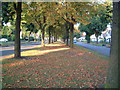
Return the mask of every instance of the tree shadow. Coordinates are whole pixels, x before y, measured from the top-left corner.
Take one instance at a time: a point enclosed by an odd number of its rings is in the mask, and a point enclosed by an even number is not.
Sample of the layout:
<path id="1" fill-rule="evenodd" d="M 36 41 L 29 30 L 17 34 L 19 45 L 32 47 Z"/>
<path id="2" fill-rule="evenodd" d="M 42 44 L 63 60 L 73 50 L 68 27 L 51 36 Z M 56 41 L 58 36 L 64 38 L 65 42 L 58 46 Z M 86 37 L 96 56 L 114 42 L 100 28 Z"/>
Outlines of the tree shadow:
<path id="1" fill-rule="evenodd" d="M 7 64 L 12 63 L 14 63 L 14 61 L 21 61 L 26 60 L 30 60 L 30 58 L 37 57 L 42 58 L 40 57 L 45 57 L 46 54 L 60 52 L 61 51 L 65 51 L 70 49 L 70 48 L 65 46 L 64 44 L 60 45 L 61 44 L 56 44 L 52 45 L 54 44 L 48 44 L 50 45 L 46 45 L 45 47 L 40 47 L 29 49 L 25 51 L 22 51 L 21 53 L 21 57 L 20 58 L 16 58 L 12 57 L 14 56 L 14 54 L 7 57 L 7 56 L 2 60 L 2 64 L 4 64 L 9 63 Z"/>

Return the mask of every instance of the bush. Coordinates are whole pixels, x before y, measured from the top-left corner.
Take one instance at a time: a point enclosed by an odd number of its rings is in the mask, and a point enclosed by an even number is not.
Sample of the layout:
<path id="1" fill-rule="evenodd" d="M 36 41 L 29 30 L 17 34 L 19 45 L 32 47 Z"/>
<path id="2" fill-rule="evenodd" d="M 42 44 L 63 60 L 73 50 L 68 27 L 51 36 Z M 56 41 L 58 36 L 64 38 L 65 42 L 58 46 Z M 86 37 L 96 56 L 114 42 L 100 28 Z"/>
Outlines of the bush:
<path id="1" fill-rule="evenodd" d="M 15 41 L 15 36 L 13 35 L 12 34 L 11 41 Z"/>
<path id="2" fill-rule="evenodd" d="M 7 37 L 8 41 L 11 41 L 11 37 Z"/>
<path id="3" fill-rule="evenodd" d="M 1 35 L 1 38 L 8 38 L 8 35 Z"/>

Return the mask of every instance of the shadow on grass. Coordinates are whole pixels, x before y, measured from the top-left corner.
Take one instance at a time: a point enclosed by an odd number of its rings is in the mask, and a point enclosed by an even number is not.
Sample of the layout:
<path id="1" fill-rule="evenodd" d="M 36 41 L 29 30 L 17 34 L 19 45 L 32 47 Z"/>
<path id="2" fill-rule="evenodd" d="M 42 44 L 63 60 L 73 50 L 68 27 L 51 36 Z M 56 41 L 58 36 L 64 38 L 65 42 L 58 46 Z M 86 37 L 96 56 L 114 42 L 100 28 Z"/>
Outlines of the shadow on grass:
<path id="1" fill-rule="evenodd" d="M 62 45 L 59 44 L 53 44 L 55 45 L 51 44 L 53 45 L 48 45 L 44 47 L 40 48 L 42 47 L 34 48 L 30 49 L 26 51 L 22 51 L 21 53 L 21 57 L 19 58 L 12 58 L 14 57 L 9 58 L 5 57 L 8 59 L 3 59 L 2 61 L 2 65 L 3 64 L 9 63 L 7 64 L 11 63 L 14 63 L 16 61 L 29 60 L 31 59 L 29 58 L 38 57 L 45 57 L 45 55 L 50 53 L 54 53 L 67 50 L 71 48 L 67 47 L 65 47 L 65 45 L 60 46 Z"/>
<path id="2" fill-rule="evenodd" d="M 44 47 L 39 47 L 30 49 L 26 51 L 22 51 L 21 54 L 22 57 L 20 58 L 12 58 L 14 57 L 5 59 L 2 60 L 2 64 L 10 63 L 14 63 L 16 61 L 30 60 L 30 58 L 37 57 L 41 58 L 46 56 L 47 54 L 54 53 L 62 51 L 65 51 L 70 49 L 71 48 L 67 47 L 64 45 L 61 46 L 60 44 L 49 44 Z M 109 60 L 109 57 L 99 54 L 93 51 L 77 45 L 75 45 L 75 48 L 78 48 L 82 50 L 90 52 L 95 54 L 96 56 L 106 58 L 104 59 Z M 71 51 L 70 57 L 72 53 L 73 56 L 74 55 Z"/>

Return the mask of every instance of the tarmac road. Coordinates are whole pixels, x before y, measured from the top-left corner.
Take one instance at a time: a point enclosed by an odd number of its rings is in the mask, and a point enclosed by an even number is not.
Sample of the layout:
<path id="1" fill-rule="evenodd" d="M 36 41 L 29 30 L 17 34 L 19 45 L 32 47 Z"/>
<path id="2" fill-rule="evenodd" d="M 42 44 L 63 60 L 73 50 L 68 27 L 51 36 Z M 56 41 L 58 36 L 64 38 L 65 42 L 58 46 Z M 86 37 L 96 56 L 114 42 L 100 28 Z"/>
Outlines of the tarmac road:
<path id="1" fill-rule="evenodd" d="M 14 54 L 14 46 L 12 45 L 5 47 L 0 47 L 1 56 L 7 56 L 13 54 Z M 30 49 L 36 47 L 42 43 L 39 42 L 33 42 L 31 43 L 21 44 L 21 51 L 25 51 Z"/>
<path id="2" fill-rule="evenodd" d="M 108 56 L 110 56 L 110 48 L 104 47 L 105 46 L 100 47 L 102 46 L 97 46 L 83 43 L 81 42 L 76 42 L 78 43 L 73 43 L 75 44 L 86 48 L 96 52 L 103 55 Z"/>

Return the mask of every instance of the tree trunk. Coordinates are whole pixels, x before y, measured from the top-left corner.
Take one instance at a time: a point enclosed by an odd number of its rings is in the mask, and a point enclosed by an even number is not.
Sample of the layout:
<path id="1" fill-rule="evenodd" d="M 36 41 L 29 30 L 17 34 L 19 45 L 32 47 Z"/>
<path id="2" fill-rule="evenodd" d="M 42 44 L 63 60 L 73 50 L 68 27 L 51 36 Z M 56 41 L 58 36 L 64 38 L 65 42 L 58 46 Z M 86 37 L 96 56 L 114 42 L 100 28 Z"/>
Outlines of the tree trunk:
<path id="1" fill-rule="evenodd" d="M 104 37 L 104 43 L 106 46 L 106 37 Z"/>
<path id="2" fill-rule="evenodd" d="M 73 36 L 74 32 L 73 34 L 74 24 L 72 23 L 70 23 L 70 47 L 73 48 Z"/>
<path id="3" fill-rule="evenodd" d="M 54 40 L 56 43 L 57 39 L 57 33 L 54 33 Z"/>
<path id="4" fill-rule="evenodd" d="M 90 36 L 86 31 L 86 37 L 87 43 L 90 43 Z"/>
<path id="5" fill-rule="evenodd" d="M 111 59 L 110 60 L 109 71 L 108 76 L 109 74 L 108 79 L 108 83 L 110 84 L 109 88 L 118 88 L 118 84 L 120 81 L 119 79 L 118 81 L 118 69 L 119 71 L 118 65 L 120 65 L 120 63 L 117 61 L 119 60 L 118 53 L 118 49 L 119 51 L 118 46 L 119 42 L 118 41 L 118 35 L 119 35 L 118 31 L 120 31 L 120 26 L 117 25 L 120 25 L 120 10 L 119 12 L 120 8 L 120 2 L 113 2 L 113 19 L 112 34 L 111 49 L 111 55 L 110 53 L 111 57 L 110 55 Z"/>
<path id="6" fill-rule="evenodd" d="M 34 33 L 34 41 L 37 41 L 36 37 L 36 33 Z"/>
<path id="7" fill-rule="evenodd" d="M 52 37 L 52 44 L 54 42 L 53 35 Z"/>
<path id="8" fill-rule="evenodd" d="M 67 25 L 68 25 L 66 22 L 66 46 L 68 46 L 69 34 L 69 29 Z"/>
<path id="9" fill-rule="evenodd" d="M 54 37 L 54 43 L 55 41 L 55 35 Z"/>
<path id="10" fill-rule="evenodd" d="M 119 36 L 120 32 L 120 1 L 117 3 L 119 4 L 118 7 L 119 5 L 117 13 L 118 12 L 119 13 L 118 16 L 118 26 L 119 24 L 118 29 L 119 29 L 117 34 L 118 36 L 118 42 L 117 40 L 118 44 L 118 46 L 119 46 L 117 50 L 119 50 L 117 54 L 118 54 L 120 54 L 120 35 Z M 120 75 L 120 68 L 118 66 L 118 71 L 119 73 L 118 74 Z M 118 57 L 117 61 L 120 60 L 120 56 L 120 55 L 118 55 Z M 120 66 L 120 61 L 119 61 L 117 65 Z M 119 81 L 117 77 L 118 83 L 120 83 L 120 78 Z M 118 88 L 120 88 L 120 84 L 118 84 Z M 117 57 L 117 56 L 116 55 L 116 57 Z M 116 66 L 116 68 L 117 68 L 117 67 Z M 117 81 L 116 80 L 116 82 L 117 82 Z M 117 43 L 116 43 L 116 44 L 117 44 Z"/>
<path id="11" fill-rule="evenodd" d="M 96 35 L 96 40 L 97 38 L 96 44 L 98 44 L 98 35 Z"/>
<path id="12" fill-rule="evenodd" d="M 41 44 L 44 48 L 45 44 L 44 38 L 45 36 L 45 28 L 46 18 L 47 17 L 43 16 L 43 22 L 44 24 L 42 28 L 42 42 Z"/>
<path id="13" fill-rule="evenodd" d="M 57 40 L 57 33 L 56 35 L 56 42 Z"/>
<path id="14" fill-rule="evenodd" d="M 57 39 L 57 34 L 55 32 L 55 37 L 54 35 L 55 38 L 54 40 L 56 43 Z"/>
<path id="15" fill-rule="evenodd" d="M 64 44 L 66 40 L 65 39 L 64 37 L 63 40 Z"/>
<path id="16" fill-rule="evenodd" d="M 90 43 L 90 37 L 91 36 L 87 35 L 87 43 Z"/>
<path id="17" fill-rule="evenodd" d="M 49 45 L 51 42 L 51 33 L 49 28 Z"/>
<path id="18" fill-rule="evenodd" d="M 55 34 L 55 30 L 54 32 L 54 43 L 56 39 Z"/>
<path id="19" fill-rule="evenodd" d="M 52 44 L 54 41 L 53 30 L 52 32 L 52 38 L 51 36 L 52 40 Z"/>
<path id="20" fill-rule="evenodd" d="M 29 34 L 28 42 L 30 42 L 30 38 L 31 32 Z"/>
<path id="21" fill-rule="evenodd" d="M 69 34 L 69 30 L 66 30 L 66 45 L 68 46 Z"/>
<path id="22" fill-rule="evenodd" d="M 108 43 L 111 43 L 110 37 L 108 40 L 109 40 Z"/>
<path id="23" fill-rule="evenodd" d="M 41 44 L 44 48 L 45 45 L 44 40 L 44 35 L 45 33 L 43 28 L 42 31 L 42 39 Z"/>
<path id="24" fill-rule="evenodd" d="M 20 42 L 20 32 L 21 18 L 22 6 L 22 2 L 17 2 L 16 15 L 16 23 L 15 36 L 15 45 L 14 49 L 15 47 L 14 52 L 15 55 L 13 56 L 16 58 L 20 58 L 21 56 L 21 54 L 20 47 L 21 49 L 20 45 L 21 47 Z"/>

